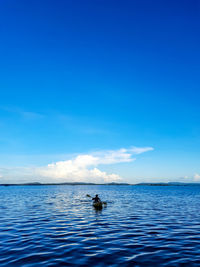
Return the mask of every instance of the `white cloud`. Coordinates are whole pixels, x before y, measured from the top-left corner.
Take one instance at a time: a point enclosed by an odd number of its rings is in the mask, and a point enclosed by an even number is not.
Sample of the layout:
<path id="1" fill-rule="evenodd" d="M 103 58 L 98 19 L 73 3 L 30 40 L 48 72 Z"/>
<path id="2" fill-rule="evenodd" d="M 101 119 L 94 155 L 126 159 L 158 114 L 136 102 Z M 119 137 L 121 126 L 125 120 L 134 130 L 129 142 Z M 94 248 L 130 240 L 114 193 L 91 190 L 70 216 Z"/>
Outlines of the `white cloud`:
<path id="1" fill-rule="evenodd" d="M 139 147 L 132 147 L 127 149 L 123 148 L 122 148 L 118 150 L 112 150 L 97 152 L 92 155 L 94 155 L 98 157 L 98 164 L 113 164 L 125 162 L 130 162 L 135 160 L 135 158 L 132 158 L 132 155 L 136 154 L 140 154 L 145 152 L 153 150 L 153 148 L 151 147 L 137 148 Z"/>
<path id="2" fill-rule="evenodd" d="M 108 174 L 99 170 L 95 166 L 99 164 L 99 158 L 91 156 L 92 155 L 79 155 L 73 160 L 62 161 L 50 164 L 46 166 L 39 168 L 36 169 L 36 172 L 39 176 L 53 178 L 57 180 L 73 181 L 74 182 L 78 181 L 97 182 L 104 182 L 120 180 L 121 179 L 119 175 L 115 174 Z M 93 168 L 90 167 L 95 167 Z"/>
<path id="3" fill-rule="evenodd" d="M 145 152 L 155 150 L 151 147 L 145 147 L 141 148 L 137 147 L 133 147 L 128 151 L 130 151 L 134 154 L 140 154 Z"/>
<path id="4" fill-rule="evenodd" d="M 49 164 L 48 165 L 37 169 L 38 174 L 43 177 L 50 177 L 56 179 L 67 179 L 75 181 L 83 181 L 108 182 L 120 180 L 122 178 L 116 174 L 108 174 L 96 168 L 96 166 L 101 165 L 114 164 L 126 162 L 130 162 L 135 160 L 135 158 L 131 158 L 133 154 L 137 154 L 152 150 L 154 148 L 137 148 L 135 147 L 130 149 L 124 149 L 124 148 L 117 150 L 104 151 L 96 152 L 91 154 L 79 155 L 75 158 L 71 160 L 64 161 L 60 161 L 55 163 Z"/>
<path id="5" fill-rule="evenodd" d="M 118 150 L 98 151 L 93 153 L 77 155 L 77 156 L 71 159 L 64 161 L 60 161 L 53 163 L 40 167 L 25 167 L 9 169 L 1 169 L 1 174 L 3 170 L 4 179 L 12 180 L 14 176 L 17 181 L 24 182 L 29 182 L 33 181 L 42 182 L 89 182 L 100 183 L 118 181 L 122 178 L 118 174 L 112 173 L 108 173 L 100 170 L 97 166 L 102 165 L 115 164 L 127 162 L 131 162 L 136 159 L 131 156 L 152 150 L 154 149 L 150 147 L 140 148 L 132 147 L 127 149 L 123 148 Z"/>
<path id="6" fill-rule="evenodd" d="M 200 182 L 200 175 L 196 173 L 194 176 L 194 181 L 199 182 Z"/>

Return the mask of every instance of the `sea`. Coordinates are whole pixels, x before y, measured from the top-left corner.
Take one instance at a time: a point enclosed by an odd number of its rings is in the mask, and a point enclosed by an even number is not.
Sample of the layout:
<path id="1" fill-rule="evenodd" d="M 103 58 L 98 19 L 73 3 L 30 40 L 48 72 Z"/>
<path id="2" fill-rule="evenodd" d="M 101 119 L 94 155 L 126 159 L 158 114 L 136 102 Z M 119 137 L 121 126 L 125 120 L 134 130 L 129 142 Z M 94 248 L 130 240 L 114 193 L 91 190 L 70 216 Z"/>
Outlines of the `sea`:
<path id="1" fill-rule="evenodd" d="M 0 266 L 37 266 L 168 266 L 200 266 L 200 186 L 183 186 L 113 185 L 31 185 L 29 186 L 0 186 Z M 87 195 L 93 196 L 97 195 L 108 204 L 101 210 L 97 210 L 93 207 L 91 198 Z"/>

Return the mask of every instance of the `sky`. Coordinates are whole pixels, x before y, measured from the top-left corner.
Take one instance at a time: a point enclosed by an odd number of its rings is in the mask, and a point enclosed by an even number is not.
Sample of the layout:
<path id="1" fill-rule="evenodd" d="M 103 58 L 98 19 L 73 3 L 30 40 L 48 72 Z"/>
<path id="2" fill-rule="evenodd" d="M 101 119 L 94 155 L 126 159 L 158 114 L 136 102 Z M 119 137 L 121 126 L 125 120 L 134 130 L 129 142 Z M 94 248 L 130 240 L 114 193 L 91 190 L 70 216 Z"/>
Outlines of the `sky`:
<path id="1" fill-rule="evenodd" d="M 123 0 L 70 0 L 44 1 L 0 0 L 0 7 L 0 183 L 41 182 L 67 182 L 71 181 L 98 182 L 126 182 L 130 183 L 179 181 L 186 182 L 200 182 L 200 49 L 200 2 L 196 0 L 169 0 L 165 1 Z"/>

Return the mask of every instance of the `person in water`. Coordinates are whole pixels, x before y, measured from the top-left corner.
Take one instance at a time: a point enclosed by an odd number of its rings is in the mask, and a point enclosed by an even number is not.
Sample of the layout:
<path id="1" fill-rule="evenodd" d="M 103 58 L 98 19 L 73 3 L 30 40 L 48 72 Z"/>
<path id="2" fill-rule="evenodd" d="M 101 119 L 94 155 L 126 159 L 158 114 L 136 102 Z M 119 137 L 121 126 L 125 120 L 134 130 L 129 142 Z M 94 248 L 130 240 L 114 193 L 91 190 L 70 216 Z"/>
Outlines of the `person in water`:
<path id="1" fill-rule="evenodd" d="M 91 199 L 94 200 L 94 203 L 101 202 L 100 197 L 99 199 L 98 194 L 95 194 L 97 195 L 93 198 Z"/>

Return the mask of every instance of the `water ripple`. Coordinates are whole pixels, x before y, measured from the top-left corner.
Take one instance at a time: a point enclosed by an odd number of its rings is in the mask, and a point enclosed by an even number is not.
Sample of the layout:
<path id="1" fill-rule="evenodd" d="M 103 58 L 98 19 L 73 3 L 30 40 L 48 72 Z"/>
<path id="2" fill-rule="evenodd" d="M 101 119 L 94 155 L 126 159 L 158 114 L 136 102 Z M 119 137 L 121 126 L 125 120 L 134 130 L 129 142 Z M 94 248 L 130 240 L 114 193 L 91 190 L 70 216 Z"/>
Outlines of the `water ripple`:
<path id="1" fill-rule="evenodd" d="M 173 186 L 169 187 L 125 186 L 12 186 L 8 187 L 0 187 L 0 249 L 1 253 L 0 266 L 120 266 L 200 266 L 200 213 L 199 209 L 200 195 L 200 187 L 181 187 Z M 87 198 L 86 194 L 94 195 L 98 192 L 102 199 L 108 202 L 108 206 L 101 211 L 97 211 L 92 207 L 91 200 Z"/>

